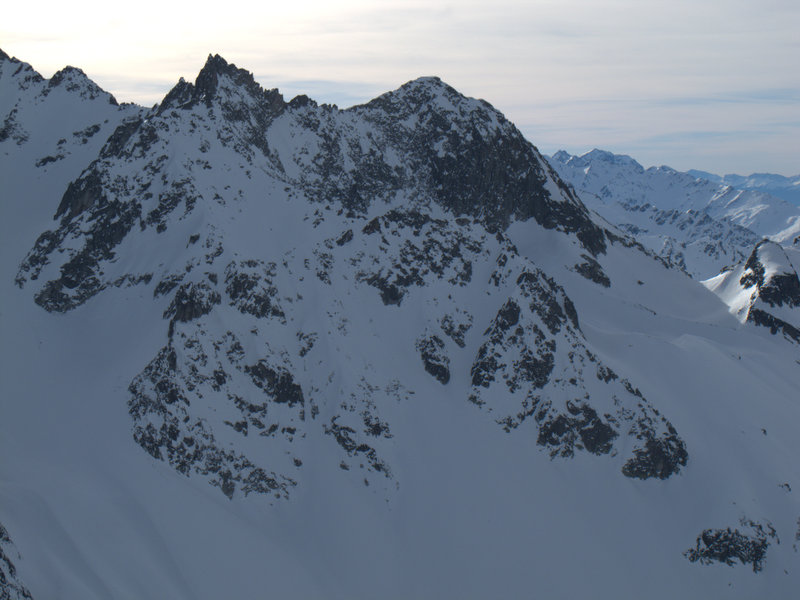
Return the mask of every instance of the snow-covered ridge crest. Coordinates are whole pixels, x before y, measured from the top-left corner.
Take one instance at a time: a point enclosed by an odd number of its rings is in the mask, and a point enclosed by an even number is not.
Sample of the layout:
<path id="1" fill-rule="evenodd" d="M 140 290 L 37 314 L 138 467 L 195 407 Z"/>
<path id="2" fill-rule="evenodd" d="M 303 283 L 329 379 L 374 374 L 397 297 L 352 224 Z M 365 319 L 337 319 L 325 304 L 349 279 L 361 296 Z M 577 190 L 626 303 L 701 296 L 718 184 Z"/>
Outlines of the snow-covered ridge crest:
<path id="1" fill-rule="evenodd" d="M 98 97 L 105 97 L 111 105 L 118 105 L 114 96 L 103 90 L 88 77 L 82 69 L 68 66 L 55 73 L 48 82 L 48 88 L 54 88 L 60 86 L 64 86 L 67 90 L 80 93 L 82 97 L 92 100 Z"/>
<path id="2" fill-rule="evenodd" d="M 269 118 L 255 118 L 256 127 L 246 141 L 260 147 L 267 156 L 274 152 L 268 148 L 270 128 L 279 136 L 285 124 L 295 130 L 311 127 L 324 139 L 314 145 L 316 151 L 338 151 L 339 156 L 321 161 L 325 166 L 304 160 L 299 162 L 288 151 L 308 153 L 312 148 L 274 148 L 281 155 L 277 167 L 287 173 L 294 171 L 318 171 L 318 182 L 344 176 L 347 190 L 329 185 L 318 186 L 314 194 L 332 195 L 352 208 L 363 210 L 366 196 L 374 196 L 377 189 L 359 190 L 362 182 L 378 174 L 393 185 L 424 187 L 440 202 L 458 214 L 466 214 L 484 219 L 492 227 L 504 227 L 514 218 L 535 218 L 545 226 L 562 227 L 581 234 L 593 253 L 602 250 L 603 244 L 583 206 L 562 183 L 537 151 L 520 132 L 486 101 L 467 98 L 436 77 L 420 77 L 365 104 L 342 111 L 333 106 L 319 106 L 304 96 L 299 96 L 286 105 L 277 90 L 264 91 L 255 81 L 250 73 L 229 64 L 218 55 L 210 56 L 194 85 L 179 83 L 162 103 L 161 112 L 181 101 L 186 108 L 202 96 L 208 107 L 217 94 L 220 79 L 230 82 L 224 88 L 231 99 L 240 94 L 251 98 L 246 105 L 266 107 Z M 243 121 L 243 114 L 228 102 L 227 119 Z M 335 174 L 327 171 L 334 166 L 345 173 Z M 354 152 L 354 137 L 358 137 L 358 151 Z M 279 121 L 273 126 L 266 123 L 272 119 Z M 342 148 L 343 138 L 348 138 L 346 148 Z M 233 105 L 242 106 L 239 99 Z"/>
<path id="3" fill-rule="evenodd" d="M 128 118 L 116 128 L 92 163 L 67 187 L 55 216 L 61 219 L 58 228 L 44 234 L 20 269 L 18 283 L 36 278 L 67 239 L 84 246 L 58 258 L 64 268 L 38 294 L 39 301 L 50 309 L 74 307 L 113 282 L 99 276 L 101 262 L 114 259 L 116 248 L 137 225 L 141 231 L 153 225 L 161 233 L 173 212 L 181 206 L 185 217 L 196 208 L 218 205 L 243 192 L 223 183 L 234 169 L 290 187 L 316 203 L 334 203 L 362 215 L 376 202 L 389 202 L 401 194 L 422 205 L 434 203 L 455 214 L 477 218 L 493 231 L 505 228 L 512 220 L 534 219 L 544 227 L 574 234 L 590 255 L 605 252 L 607 235 L 519 131 L 486 103 L 467 99 L 436 79 L 423 79 L 410 83 L 370 103 L 344 111 L 307 101 L 285 103 L 278 90 L 263 90 L 248 72 L 227 63 L 220 56 L 210 56 L 194 84 L 179 82 L 160 105 L 149 112 Z"/>
<path id="4" fill-rule="evenodd" d="M 219 54 L 213 55 L 209 54 L 208 58 L 193 84 L 187 82 L 182 78 L 167 94 L 158 107 L 159 114 L 171 108 L 190 108 L 194 103 L 203 102 L 207 107 L 211 107 L 215 100 L 219 102 L 231 102 L 235 96 L 241 101 L 249 97 L 255 102 L 279 106 L 284 105 L 283 98 L 276 90 L 265 90 L 255 80 L 250 72 L 226 61 Z"/>
<path id="5" fill-rule="evenodd" d="M 788 339 L 800 344 L 800 283 L 796 266 L 799 262 L 800 253 L 791 249 L 786 249 L 775 243 L 765 239 L 758 243 L 746 261 L 727 270 L 703 283 L 729 306 L 731 311 L 742 321 L 769 328 L 772 334 L 781 333 Z"/>
<path id="6" fill-rule="evenodd" d="M 48 80 L 44 78 L 28 64 L 4 54 L 0 61 L 0 178 L 4 183 L 3 202 L 12 213 L 41 214 L 43 219 L 37 227 L 41 233 L 58 204 L 52 201 L 62 196 L 70 182 L 78 179 L 87 166 L 95 160 L 109 136 L 126 120 L 138 118 L 145 110 L 132 104 L 118 104 L 112 95 L 102 90 L 79 69 L 67 67 L 59 71 Z M 18 249 L 10 246 L 5 250 L 6 260 L 19 262 Z M 24 230 L 7 232 L 5 238 L 30 237 L 31 231 Z"/>
<path id="7" fill-rule="evenodd" d="M 34 86 L 42 97 L 46 97 L 56 88 L 62 87 L 68 91 L 77 94 L 82 98 L 89 100 L 101 98 L 113 105 L 118 105 L 114 96 L 102 89 L 79 68 L 67 66 L 54 73 L 50 79 L 45 79 L 27 63 L 21 61 L 15 57 L 11 57 L 0 49 L 0 80 L 11 77 L 16 82 L 15 86 L 5 86 L 5 99 L 14 97 L 18 93 Z M 0 105 L 0 112 L 8 109 L 5 105 Z"/>
<path id="8" fill-rule="evenodd" d="M 15 85 L 12 86 L 7 84 L 7 94 L 0 98 L 0 111 L 5 112 L 10 109 L 12 103 L 10 99 L 16 97 L 19 92 L 44 81 L 44 78 L 28 64 L 8 55 L 0 49 L 0 81 L 14 79 Z"/>

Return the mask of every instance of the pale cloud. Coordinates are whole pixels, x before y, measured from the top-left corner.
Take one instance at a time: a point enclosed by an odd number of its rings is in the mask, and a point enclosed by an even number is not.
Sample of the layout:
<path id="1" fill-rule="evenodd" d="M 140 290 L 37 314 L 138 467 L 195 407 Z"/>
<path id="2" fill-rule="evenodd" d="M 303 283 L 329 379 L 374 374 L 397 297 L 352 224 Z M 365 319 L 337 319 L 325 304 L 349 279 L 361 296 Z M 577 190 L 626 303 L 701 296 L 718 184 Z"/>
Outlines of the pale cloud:
<path id="1" fill-rule="evenodd" d="M 299 93 L 342 106 L 363 102 L 420 75 L 437 75 L 467 95 L 485 98 L 514 121 L 533 142 L 547 152 L 563 147 L 573 152 L 597 146 L 632 154 L 642 162 L 722 172 L 774 171 L 789 174 L 800 172 L 800 82 L 795 74 L 800 60 L 800 2 L 777 0 L 657 0 L 471 1 L 362 1 L 326 2 L 315 0 L 252 3 L 239 0 L 179 2 L 143 0 L 133 5 L 74 2 L 15 3 L 6 9 L 0 29 L 0 47 L 30 63 L 47 77 L 67 63 L 79 66 L 122 101 L 135 101 L 148 105 L 158 102 L 179 77 L 193 79 L 210 51 L 253 72 L 264 87 L 279 87 L 287 98 Z"/>

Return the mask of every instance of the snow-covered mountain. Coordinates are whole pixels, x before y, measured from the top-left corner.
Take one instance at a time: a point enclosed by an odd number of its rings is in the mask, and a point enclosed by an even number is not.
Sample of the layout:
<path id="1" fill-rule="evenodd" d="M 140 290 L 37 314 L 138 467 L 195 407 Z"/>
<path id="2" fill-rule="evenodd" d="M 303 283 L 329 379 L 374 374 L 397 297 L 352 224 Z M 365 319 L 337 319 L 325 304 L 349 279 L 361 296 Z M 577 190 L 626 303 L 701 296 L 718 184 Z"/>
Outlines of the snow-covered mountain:
<path id="1" fill-rule="evenodd" d="M 75 85 L 43 80 L 27 64 L 0 56 L 4 116 L 2 227 L 2 417 L 0 421 L 0 582 L 9 597 L 49 598 L 394 597 L 593 597 L 600 588 L 614 597 L 782 597 L 800 583 L 800 518 L 796 391 L 800 382 L 793 343 L 735 318 L 715 295 L 592 213 L 512 124 L 486 102 L 464 97 L 437 78 L 419 78 L 364 105 L 345 110 L 261 88 L 249 73 L 211 55 L 194 83 L 180 81 L 154 109 L 118 105 L 74 68 L 65 70 Z M 61 129 L 50 131 L 46 115 L 55 115 Z"/>
<path id="2" fill-rule="evenodd" d="M 785 245 L 794 243 L 800 233 L 800 208 L 780 199 L 758 191 L 743 190 L 665 167 L 644 168 L 631 157 L 594 149 L 579 157 L 561 151 L 550 157 L 550 162 L 562 178 L 573 186 L 587 206 L 635 237 L 644 245 L 699 279 L 711 277 L 724 267 L 746 260 L 756 243 L 766 237 Z"/>
<path id="3" fill-rule="evenodd" d="M 706 286 L 720 297 L 740 320 L 769 328 L 773 334 L 780 332 L 787 338 L 800 344 L 800 281 L 797 274 L 797 265 L 800 265 L 800 252 L 791 248 L 784 248 L 773 242 L 763 239 L 755 248 L 747 260 L 704 282 Z"/>
<path id="4" fill-rule="evenodd" d="M 788 177 L 770 173 L 756 173 L 746 176 L 734 174 L 727 174 L 722 176 L 698 170 L 688 170 L 688 174 L 720 184 L 743 190 L 754 190 L 763 192 L 775 197 L 780 198 L 795 205 L 800 205 L 800 175 Z"/>

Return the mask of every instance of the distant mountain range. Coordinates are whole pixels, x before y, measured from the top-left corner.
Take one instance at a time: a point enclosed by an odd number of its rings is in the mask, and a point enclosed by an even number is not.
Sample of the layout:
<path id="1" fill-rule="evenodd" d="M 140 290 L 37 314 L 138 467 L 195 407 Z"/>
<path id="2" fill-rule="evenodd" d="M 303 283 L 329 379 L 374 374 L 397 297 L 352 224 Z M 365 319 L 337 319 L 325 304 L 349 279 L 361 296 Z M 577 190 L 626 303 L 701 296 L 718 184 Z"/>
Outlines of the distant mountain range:
<path id="1" fill-rule="evenodd" d="M 730 311 L 742 321 L 765 327 L 800 344 L 800 281 L 797 274 L 800 261 L 800 239 L 797 234 L 800 221 L 800 209 L 780 199 L 758 191 L 741 190 L 687 173 L 681 173 L 667 167 L 645 169 L 631 157 L 594 150 L 581 156 L 574 156 L 562 151 L 549 158 L 550 162 L 563 178 L 574 186 L 583 201 L 609 221 L 622 229 L 670 263 L 701 280 L 729 306 Z"/>
<path id="2" fill-rule="evenodd" d="M 618 226 L 664 258 L 701 280 L 717 274 L 723 267 L 737 263 L 748 257 L 757 242 L 765 238 L 790 246 L 798 242 L 800 231 L 800 208 L 779 198 L 760 191 L 738 189 L 731 186 L 665 167 L 644 168 L 631 157 L 595 149 L 579 157 L 561 151 L 550 157 L 550 162 L 562 178 L 573 186 L 586 204 L 610 222 Z"/>
<path id="3" fill-rule="evenodd" d="M 780 175 L 767 173 L 756 173 L 746 176 L 731 174 L 721 176 L 699 170 L 690 170 L 686 172 L 695 177 L 706 179 L 712 182 L 733 187 L 737 189 L 761 191 L 796 205 L 800 205 L 800 175 L 788 177 Z"/>

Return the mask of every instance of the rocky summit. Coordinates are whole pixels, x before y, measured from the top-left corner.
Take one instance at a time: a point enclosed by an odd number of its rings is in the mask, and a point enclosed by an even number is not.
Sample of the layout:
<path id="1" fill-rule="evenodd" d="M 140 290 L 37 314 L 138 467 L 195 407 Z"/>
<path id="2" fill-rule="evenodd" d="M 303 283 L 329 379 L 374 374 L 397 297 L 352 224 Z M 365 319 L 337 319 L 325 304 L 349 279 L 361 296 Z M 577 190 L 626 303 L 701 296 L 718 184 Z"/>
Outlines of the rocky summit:
<path id="1" fill-rule="evenodd" d="M 780 597 L 800 583 L 800 518 L 796 389 L 800 386 L 793 321 L 771 312 L 783 336 L 769 334 L 752 303 L 744 320 L 656 248 L 596 215 L 512 123 L 486 101 L 465 97 L 436 77 L 418 78 L 365 104 L 344 109 L 262 88 L 250 73 L 213 54 L 192 83 L 182 80 L 152 109 L 120 103 L 71 66 L 47 80 L 19 60 L 0 53 L 0 173 L 2 177 L 2 404 L 0 465 L 0 586 L 8 598 L 253 597 L 272 594 L 292 598 L 593 596 L 602 588 L 612 597 Z M 758 291 L 759 302 L 796 309 L 800 286 L 770 244 L 761 244 L 736 274 L 739 288 Z M 718 226 L 699 213 L 686 217 L 710 229 Z"/>
<path id="2" fill-rule="evenodd" d="M 741 321 L 768 328 L 772 334 L 780 334 L 789 340 L 800 343 L 800 282 L 798 278 L 796 265 L 800 264 L 800 254 L 794 248 L 784 248 L 772 241 L 765 239 L 756 245 L 748 258 L 739 264 L 724 270 L 717 276 L 703 283 L 728 304 L 732 313 L 737 315 Z"/>

